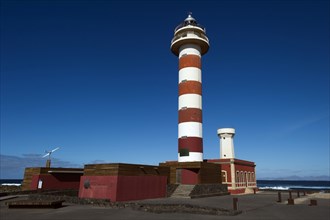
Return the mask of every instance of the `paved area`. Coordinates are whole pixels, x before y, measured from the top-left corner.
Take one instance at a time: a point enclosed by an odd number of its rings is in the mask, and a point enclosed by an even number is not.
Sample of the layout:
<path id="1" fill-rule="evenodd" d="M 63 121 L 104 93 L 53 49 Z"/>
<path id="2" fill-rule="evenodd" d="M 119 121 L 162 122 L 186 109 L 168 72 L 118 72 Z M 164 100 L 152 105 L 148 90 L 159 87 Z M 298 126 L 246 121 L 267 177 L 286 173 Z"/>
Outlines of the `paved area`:
<path id="1" fill-rule="evenodd" d="M 167 213 L 159 214 L 140 211 L 136 211 L 130 208 L 123 208 L 99 207 L 88 205 L 80 205 L 64 203 L 64 207 L 56 209 L 9 209 L 5 204 L 6 201 L 0 201 L 0 216 L 1 220 L 30 219 L 38 220 L 42 219 L 53 220 L 58 219 L 65 220 L 104 219 L 114 219 L 125 220 L 129 219 L 142 220 L 146 220 L 180 219 L 195 220 L 206 219 L 219 219 L 228 220 L 243 219 L 247 220 L 252 219 L 268 220 L 301 219 L 326 220 L 330 219 L 330 197 L 322 195 L 318 196 L 313 195 L 303 196 L 296 198 L 297 195 L 292 194 L 297 203 L 294 205 L 287 205 L 288 193 L 282 193 L 282 203 L 277 203 L 277 193 L 269 192 L 264 192 L 256 194 L 231 196 L 233 195 L 206 198 L 192 199 L 176 199 L 170 198 L 139 201 L 139 203 L 150 204 L 188 204 L 219 208 L 232 209 L 232 199 L 237 196 L 239 203 L 239 208 L 243 213 L 236 216 L 225 216 L 203 215 L 180 213 Z M 308 206 L 310 198 L 317 199 L 318 206 Z"/>
<path id="2" fill-rule="evenodd" d="M 15 195 L 14 195 L 12 196 L 4 196 L 0 197 L 0 201 L 8 200 L 11 199 L 19 197 Z"/>

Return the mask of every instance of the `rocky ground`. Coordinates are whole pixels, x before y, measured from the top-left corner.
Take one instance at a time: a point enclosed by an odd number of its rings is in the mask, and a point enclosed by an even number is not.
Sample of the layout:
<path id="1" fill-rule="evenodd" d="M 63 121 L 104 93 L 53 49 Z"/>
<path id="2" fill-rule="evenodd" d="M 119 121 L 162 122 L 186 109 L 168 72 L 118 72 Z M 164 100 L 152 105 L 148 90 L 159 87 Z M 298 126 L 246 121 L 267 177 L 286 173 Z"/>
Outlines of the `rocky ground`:
<path id="1" fill-rule="evenodd" d="M 21 190 L 21 186 L 9 185 L 0 185 L 0 193 L 7 193 L 20 192 Z"/>
<path id="2" fill-rule="evenodd" d="M 198 203 L 198 199 L 177 201 L 170 198 L 128 202 L 112 202 L 106 199 L 94 199 L 78 198 L 78 190 L 50 190 L 41 192 L 35 191 L 29 191 L 27 199 L 35 201 L 62 200 L 69 204 L 84 205 L 91 205 L 101 207 L 109 207 L 117 209 L 130 208 L 133 210 L 154 213 L 188 213 L 192 214 L 211 215 L 234 216 L 242 213 L 242 210 L 237 211 L 233 211 L 230 204 L 227 208 L 214 206 L 217 202 L 208 204 Z M 307 193 L 305 197 L 301 192 L 301 198 L 294 198 L 296 204 L 303 204 L 307 203 L 309 199 L 330 199 L 330 193 L 318 192 L 316 193 Z M 2 192 L 7 192 L 8 195 L 15 195 L 21 194 L 20 187 L 10 186 L 2 186 L 1 188 Z M 270 195 L 277 197 L 277 192 L 259 192 L 259 197 L 265 194 L 265 196 Z M 258 195 L 251 194 L 245 196 L 240 199 L 241 200 L 245 197 L 258 197 Z M 282 197 L 287 197 L 289 192 L 282 192 Z M 286 203 L 286 199 L 283 198 L 283 203 Z M 295 194 L 291 194 L 295 197 L 298 196 Z M 207 200 L 211 200 L 215 198 L 205 199 Z M 240 197 L 244 195 L 236 195 Z M 231 198 L 233 196 L 226 196 Z"/>

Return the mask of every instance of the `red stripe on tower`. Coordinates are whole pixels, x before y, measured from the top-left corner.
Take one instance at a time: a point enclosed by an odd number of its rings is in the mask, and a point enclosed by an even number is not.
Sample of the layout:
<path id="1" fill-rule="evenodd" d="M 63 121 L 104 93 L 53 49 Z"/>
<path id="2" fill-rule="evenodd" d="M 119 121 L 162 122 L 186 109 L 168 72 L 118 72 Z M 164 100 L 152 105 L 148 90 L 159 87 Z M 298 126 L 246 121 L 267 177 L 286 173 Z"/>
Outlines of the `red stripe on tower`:
<path id="1" fill-rule="evenodd" d="M 195 94 L 202 95 L 202 84 L 200 82 L 196 81 L 182 81 L 179 85 L 179 96 L 185 94 Z"/>
<path id="2" fill-rule="evenodd" d="M 179 70 L 186 67 L 195 67 L 201 69 L 201 57 L 197 55 L 191 54 L 184 54 L 180 57 L 179 62 Z"/>

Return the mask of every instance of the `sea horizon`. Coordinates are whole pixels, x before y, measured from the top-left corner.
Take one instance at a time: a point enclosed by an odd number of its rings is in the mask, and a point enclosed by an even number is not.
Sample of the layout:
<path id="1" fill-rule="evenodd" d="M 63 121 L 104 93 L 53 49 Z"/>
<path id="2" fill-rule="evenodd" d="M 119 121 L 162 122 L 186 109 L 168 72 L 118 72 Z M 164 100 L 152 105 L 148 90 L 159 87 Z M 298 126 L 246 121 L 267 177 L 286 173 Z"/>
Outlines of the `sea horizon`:
<path id="1" fill-rule="evenodd" d="M 329 191 L 330 189 L 330 181 L 328 180 L 280 180 L 276 179 L 272 180 L 266 179 L 268 180 L 263 180 L 259 179 L 261 180 L 257 180 L 257 187 L 261 190 L 296 190 L 300 189 L 307 190 L 312 190 Z M 0 185 L 3 186 L 20 186 L 22 183 L 23 179 L 0 179 Z"/>

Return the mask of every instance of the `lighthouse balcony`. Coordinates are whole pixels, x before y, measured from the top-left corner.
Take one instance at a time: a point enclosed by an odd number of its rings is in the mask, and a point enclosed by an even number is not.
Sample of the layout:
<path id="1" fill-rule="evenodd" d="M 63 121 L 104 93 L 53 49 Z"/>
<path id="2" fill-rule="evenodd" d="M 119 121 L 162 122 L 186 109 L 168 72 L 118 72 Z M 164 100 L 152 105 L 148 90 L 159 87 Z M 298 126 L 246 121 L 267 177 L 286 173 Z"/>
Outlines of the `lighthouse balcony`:
<path id="1" fill-rule="evenodd" d="M 178 56 L 179 52 L 181 46 L 185 44 L 195 44 L 200 46 L 201 48 L 201 53 L 202 55 L 206 53 L 208 51 L 209 47 L 209 41 L 205 34 L 202 33 L 197 31 L 190 30 L 174 36 L 171 43 L 171 49 L 174 54 Z"/>
<path id="2" fill-rule="evenodd" d="M 204 41 L 208 43 L 209 41 L 205 34 L 201 33 L 197 31 L 187 31 L 180 34 L 176 35 L 175 35 L 171 42 L 172 45 L 176 42 L 180 40 L 187 39 L 199 39 Z"/>

